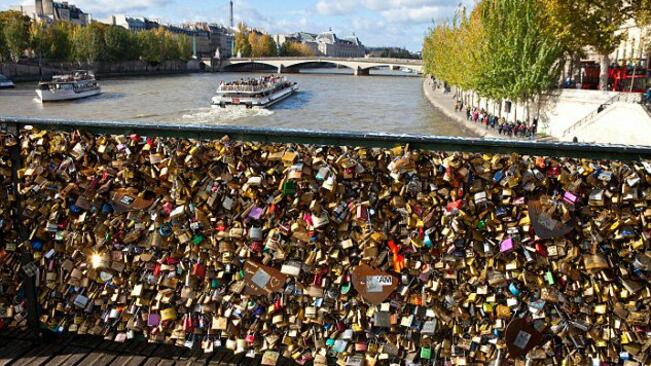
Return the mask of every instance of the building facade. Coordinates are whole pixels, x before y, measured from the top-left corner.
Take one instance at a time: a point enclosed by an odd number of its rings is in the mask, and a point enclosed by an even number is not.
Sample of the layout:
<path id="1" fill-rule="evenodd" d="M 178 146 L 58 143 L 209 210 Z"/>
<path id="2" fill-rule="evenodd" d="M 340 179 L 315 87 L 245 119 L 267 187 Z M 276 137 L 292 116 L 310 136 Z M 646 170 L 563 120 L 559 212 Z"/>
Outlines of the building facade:
<path id="1" fill-rule="evenodd" d="M 202 50 L 201 57 L 229 58 L 232 56 L 233 34 L 228 28 L 217 24 L 211 24 L 203 22 L 199 22 L 191 25 L 185 25 L 190 29 L 200 32 L 203 36 L 205 33 L 205 46 Z"/>
<path id="2" fill-rule="evenodd" d="M 651 40 L 651 26 L 649 25 L 642 27 L 638 26 L 633 20 L 630 20 L 618 31 L 625 36 L 622 41 L 615 51 L 610 56 L 612 62 L 623 65 L 635 65 L 639 67 L 651 68 L 650 60 L 651 56 L 651 47 L 649 47 Z"/>
<path id="3" fill-rule="evenodd" d="M 316 55 L 328 57 L 346 57 L 355 58 L 364 57 L 366 53 L 366 48 L 358 38 L 354 35 L 350 37 L 339 38 L 332 30 L 318 34 L 302 32 L 287 34 L 278 34 L 273 37 L 278 46 L 282 46 L 285 42 L 297 42 L 302 43 L 311 48 Z"/>
<path id="4" fill-rule="evenodd" d="M 114 15 L 107 21 L 104 23 L 110 24 L 114 26 L 120 26 L 128 30 L 133 31 L 140 31 L 157 29 L 161 26 L 158 21 L 152 20 L 142 17 L 131 17 L 123 15 Z"/>
<path id="5" fill-rule="evenodd" d="M 14 7 L 25 15 L 35 20 L 44 21 L 50 23 L 58 21 L 67 21 L 82 26 L 88 25 L 92 20 L 90 15 L 84 12 L 79 8 L 74 5 L 70 4 L 66 1 L 60 2 L 56 2 L 52 0 L 35 0 L 35 4 L 33 6 L 29 5 L 23 5 Z"/>

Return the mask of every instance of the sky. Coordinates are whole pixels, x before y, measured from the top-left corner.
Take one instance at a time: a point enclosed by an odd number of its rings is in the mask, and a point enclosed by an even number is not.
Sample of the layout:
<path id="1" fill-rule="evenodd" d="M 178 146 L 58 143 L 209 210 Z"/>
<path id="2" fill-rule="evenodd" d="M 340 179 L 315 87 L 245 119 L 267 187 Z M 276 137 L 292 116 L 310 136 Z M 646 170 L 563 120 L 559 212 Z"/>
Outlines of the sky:
<path id="1" fill-rule="evenodd" d="M 354 32 L 366 46 L 389 46 L 404 47 L 412 51 L 417 51 L 421 49 L 423 37 L 434 22 L 444 22 L 452 17 L 459 4 L 470 6 L 473 0 L 234 0 L 236 22 L 243 21 L 249 25 L 271 33 L 286 33 L 300 31 L 318 33 L 331 29 L 340 37 L 351 36 Z M 103 20 L 114 14 L 124 14 L 134 16 L 142 16 L 158 19 L 164 23 L 178 23 L 200 21 L 216 22 L 224 24 L 228 24 L 228 0 L 67 0 L 90 14 L 96 19 Z M 13 5 L 28 4 L 33 5 L 34 0 L 0 0 L 0 9 L 6 9 Z"/>

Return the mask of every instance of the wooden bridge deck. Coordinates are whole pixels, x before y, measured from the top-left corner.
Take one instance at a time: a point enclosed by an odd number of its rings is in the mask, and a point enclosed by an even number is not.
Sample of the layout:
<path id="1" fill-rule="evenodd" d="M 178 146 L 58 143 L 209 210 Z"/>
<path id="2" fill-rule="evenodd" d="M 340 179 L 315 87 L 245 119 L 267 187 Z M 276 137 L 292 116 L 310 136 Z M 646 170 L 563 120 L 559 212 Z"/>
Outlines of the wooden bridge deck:
<path id="1" fill-rule="evenodd" d="M 148 343 L 141 341 L 128 341 L 124 343 L 119 343 L 107 341 L 100 337 L 72 335 L 62 335 L 46 342 L 33 340 L 29 331 L 16 329 L 0 330 L 0 366 L 25 366 L 29 365 L 40 366 L 75 366 L 79 365 L 102 366 L 114 365 L 125 366 L 155 366 L 194 365 L 255 366 L 260 365 L 262 356 L 254 358 L 245 357 L 244 353 L 234 355 L 232 351 L 222 348 L 217 349 L 211 354 L 205 354 L 200 350 L 193 350 L 168 345 Z M 278 361 L 277 366 L 286 366 L 295 365 L 294 360 L 281 358 Z"/>

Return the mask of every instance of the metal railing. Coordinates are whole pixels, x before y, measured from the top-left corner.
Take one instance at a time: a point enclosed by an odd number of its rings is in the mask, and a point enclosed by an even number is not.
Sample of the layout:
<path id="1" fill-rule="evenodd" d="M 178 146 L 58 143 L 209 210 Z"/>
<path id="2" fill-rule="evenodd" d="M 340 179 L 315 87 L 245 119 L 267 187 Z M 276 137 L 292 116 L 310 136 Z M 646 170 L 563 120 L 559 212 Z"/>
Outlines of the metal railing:
<path id="1" fill-rule="evenodd" d="M 45 119 L 18 117 L 0 117 L 0 125 L 7 127 L 21 128 L 28 125 L 41 129 L 58 130 L 81 130 L 99 134 L 137 134 L 143 136 L 190 138 L 203 140 L 210 139 L 217 139 L 227 136 L 236 140 L 266 143 L 292 143 L 318 145 L 390 148 L 400 145 L 408 145 L 412 148 L 433 151 L 490 153 L 510 154 L 515 153 L 525 155 L 620 160 L 628 160 L 651 159 L 651 146 L 642 146 L 556 142 L 544 142 L 513 140 L 435 136 L 351 131 L 319 131 L 303 129 L 275 129 L 220 125 L 204 125 L 180 123 L 167 123 L 136 121 L 75 121 L 59 119 Z"/>

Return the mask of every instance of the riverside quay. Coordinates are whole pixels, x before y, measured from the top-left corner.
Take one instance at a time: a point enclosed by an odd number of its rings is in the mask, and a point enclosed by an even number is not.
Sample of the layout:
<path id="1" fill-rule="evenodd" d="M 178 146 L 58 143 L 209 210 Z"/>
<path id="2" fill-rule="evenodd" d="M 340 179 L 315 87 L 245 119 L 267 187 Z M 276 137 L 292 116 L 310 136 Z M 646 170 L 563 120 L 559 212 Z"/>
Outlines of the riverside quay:
<path id="1" fill-rule="evenodd" d="M 270 130 L 217 126 L 161 126 L 131 123 L 46 121 L 0 118 L 0 338 L 0 363 L 35 359 L 41 364 L 148 364 L 183 364 L 452 365 L 650 365 L 651 298 L 651 149 L 646 148 L 287 130 Z M 78 342 L 99 337 L 103 343 L 82 354 Z M 157 343 L 173 349 L 156 355 Z"/>

